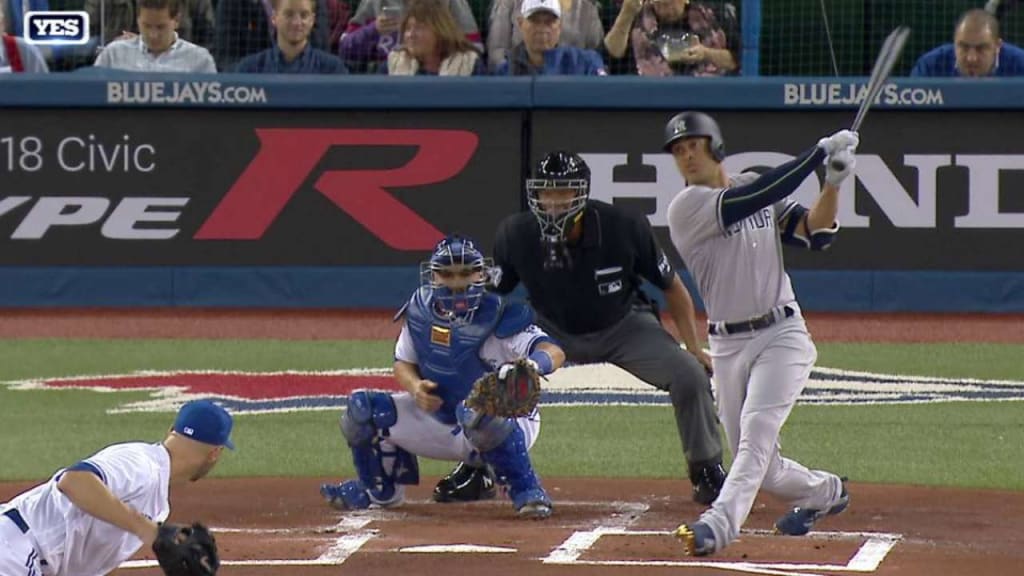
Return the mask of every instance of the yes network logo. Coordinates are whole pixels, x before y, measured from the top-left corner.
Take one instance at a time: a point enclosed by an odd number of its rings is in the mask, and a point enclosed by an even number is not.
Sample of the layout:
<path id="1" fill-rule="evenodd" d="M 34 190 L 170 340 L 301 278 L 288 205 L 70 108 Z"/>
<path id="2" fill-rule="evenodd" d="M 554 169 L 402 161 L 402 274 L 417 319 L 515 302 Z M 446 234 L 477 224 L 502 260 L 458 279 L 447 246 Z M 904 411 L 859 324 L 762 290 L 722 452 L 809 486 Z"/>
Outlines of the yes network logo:
<path id="1" fill-rule="evenodd" d="M 86 44 L 89 40 L 89 14 L 84 11 L 30 11 L 25 13 L 24 20 L 24 32 L 26 40 L 31 44 L 40 45 L 79 45 Z"/>

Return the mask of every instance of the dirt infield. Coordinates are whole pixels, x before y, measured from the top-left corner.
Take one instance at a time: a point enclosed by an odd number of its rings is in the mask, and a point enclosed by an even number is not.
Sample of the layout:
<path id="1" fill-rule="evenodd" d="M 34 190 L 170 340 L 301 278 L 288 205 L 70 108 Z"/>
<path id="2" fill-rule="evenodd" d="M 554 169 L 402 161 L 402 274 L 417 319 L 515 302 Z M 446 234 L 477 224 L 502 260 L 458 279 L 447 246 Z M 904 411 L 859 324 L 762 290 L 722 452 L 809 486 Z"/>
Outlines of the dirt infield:
<path id="1" fill-rule="evenodd" d="M 533 522 L 516 519 L 507 500 L 465 504 L 436 504 L 426 500 L 434 478 L 409 491 L 409 502 L 397 509 L 342 514 L 324 505 L 318 494 L 319 479 L 206 480 L 172 495 L 174 521 L 202 518 L 216 529 L 225 564 L 222 575 L 320 575 L 355 574 L 363 576 L 406 574 L 542 575 L 747 574 L 806 575 L 856 572 L 881 576 L 1000 575 L 1017 573 L 1024 558 L 1019 536 L 1024 533 L 1024 493 L 849 484 L 853 504 L 846 513 L 817 524 L 818 531 L 806 537 L 760 535 L 784 509 L 768 496 L 759 498 L 742 537 L 719 555 L 703 559 L 686 558 L 669 532 L 682 520 L 694 518 L 701 510 L 687 498 L 687 482 L 552 478 L 547 483 L 556 504 L 556 514 L 547 521 Z M 158 576 L 150 555 L 141 554 L 134 563 L 145 567 L 118 570 L 117 576 Z M 23 485 L 2 485 L 0 502 L 17 492 Z"/>
<path id="2" fill-rule="evenodd" d="M 784 576 L 855 573 L 888 576 L 998 575 L 1019 573 L 1024 557 L 1024 493 L 850 483 L 852 505 L 846 513 L 818 524 L 819 531 L 801 539 L 764 533 L 784 509 L 770 497 L 760 496 L 740 539 L 720 554 L 706 559 L 687 559 L 670 533 L 681 521 L 694 519 L 701 510 L 689 500 L 686 481 L 548 478 L 545 482 L 556 504 L 556 514 L 544 523 L 517 520 L 507 500 L 445 506 L 427 501 L 435 477 L 410 490 L 406 504 L 398 509 L 343 514 L 324 505 L 317 492 L 321 479 L 210 479 L 172 494 L 173 521 L 204 520 L 216 529 L 225 565 L 221 574 L 292 576 L 430 574 L 516 575 L 769 574 Z M 388 312 L 346 313 L 318 311 L 6 311 L 0 312 L 0 338 L 36 337 L 359 339 L 393 338 L 398 332 Z M 814 313 L 808 322 L 817 341 L 959 341 L 1024 343 L 1021 316 L 866 316 Z M 117 576 L 157 576 L 152 557 L 142 554 Z M 0 484 L 0 502 L 28 486 L 24 484 Z"/>

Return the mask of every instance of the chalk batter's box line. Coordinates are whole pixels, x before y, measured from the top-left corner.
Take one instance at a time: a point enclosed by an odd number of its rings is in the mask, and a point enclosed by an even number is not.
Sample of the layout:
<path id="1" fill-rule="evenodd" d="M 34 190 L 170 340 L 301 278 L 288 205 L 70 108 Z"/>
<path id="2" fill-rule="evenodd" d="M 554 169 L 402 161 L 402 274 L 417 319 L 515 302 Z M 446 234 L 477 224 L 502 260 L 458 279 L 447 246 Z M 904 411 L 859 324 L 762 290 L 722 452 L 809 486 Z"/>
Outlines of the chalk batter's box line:
<path id="1" fill-rule="evenodd" d="M 798 570 L 802 574 L 809 570 L 829 572 L 839 571 L 854 572 L 874 572 L 894 546 L 904 537 L 900 534 L 867 532 L 811 532 L 803 538 L 823 540 L 866 540 L 846 565 L 799 563 L 759 563 L 698 560 L 673 561 L 669 560 L 581 560 L 580 556 L 591 549 L 602 536 L 671 536 L 673 532 L 663 531 L 630 530 L 617 527 L 601 527 L 590 531 L 579 531 L 573 534 L 541 561 L 546 564 L 612 566 L 689 567 L 715 568 L 749 573 L 787 575 L 789 570 Z M 742 534 L 765 536 L 773 534 L 768 530 L 743 530 Z"/>

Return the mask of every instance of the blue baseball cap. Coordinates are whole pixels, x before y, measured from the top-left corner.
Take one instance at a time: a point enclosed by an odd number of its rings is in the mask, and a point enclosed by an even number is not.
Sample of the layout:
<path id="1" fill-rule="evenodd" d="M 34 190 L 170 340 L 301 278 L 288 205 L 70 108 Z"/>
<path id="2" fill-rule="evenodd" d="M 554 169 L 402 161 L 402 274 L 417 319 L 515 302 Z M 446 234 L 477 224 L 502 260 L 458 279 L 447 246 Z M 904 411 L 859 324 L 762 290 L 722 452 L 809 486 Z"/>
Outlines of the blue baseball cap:
<path id="1" fill-rule="evenodd" d="M 224 446 L 233 451 L 235 447 L 229 438 L 233 425 L 233 420 L 231 416 L 224 408 L 210 400 L 203 399 L 189 402 L 180 408 L 173 427 L 174 432 L 200 442 L 216 446 Z"/>

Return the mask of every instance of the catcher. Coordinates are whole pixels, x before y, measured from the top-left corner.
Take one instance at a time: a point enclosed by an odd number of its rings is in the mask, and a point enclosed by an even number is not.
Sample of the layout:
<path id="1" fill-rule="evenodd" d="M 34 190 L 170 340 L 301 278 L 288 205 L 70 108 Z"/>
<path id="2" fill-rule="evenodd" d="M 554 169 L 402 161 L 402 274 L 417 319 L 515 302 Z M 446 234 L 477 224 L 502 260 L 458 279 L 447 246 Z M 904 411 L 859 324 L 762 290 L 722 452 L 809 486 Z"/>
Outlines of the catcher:
<path id="1" fill-rule="evenodd" d="M 463 462 L 453 475 L 461 473 L 460 486 L 474 486 L 474 500 L 495 496 L 494 480 L 505 485 L 518 516 L 540 520 L 552 514 L 552 503 L 533 469 L 528 452 L 539 434 L 540 418 L 536 407 L 540 393 L 540 378 L 562 366 L 565 353 L 533 322 L 532 311 L 526 304 L 512 303 L 486 291 L 492 268 L 470 239 L 452 235 L 438 243 L 430 260 L 421 266 L 421 285 L 396 317 L 405 319 L 395 350 L 394 376 L 407 392 L 392 394 L 369 390 L 353 391 L 340 420 L 341 431 L 351 449 L 358 479 L 321 486 L 321 494 L 335 508 L 346 510 L 396 506 L 403 501 L 405 485 L 419 484 L 418 456 Z M 444 491 L 454 478 L 443 478 L 435 490 L 435 500 L 444 501 Z"/>
<path id="2" fill-rule="evenodd" d="M 208 474 L 218 462 L 224 447 L 234 448 L 229 438 L 233 423 L 230 415 L 221 407 L 207 400 L 189 402 L 181 408 L 169 433 L 161 443 L 125 443 L 109 446 L 94 455 L 58 472 L 48 481 L 17 496 L 7 504 L 0 504 L 0 574 L 8 576 L 77 576 L 109 574 L 144 545 L 152 549 L 167 576 L 204 576 L 216 574 L 219 564 L 215 539 L 203 525 L 180 526 L 164 523 L 170 512 L 168 493 L 170 488 L 199 480 Z"/>

